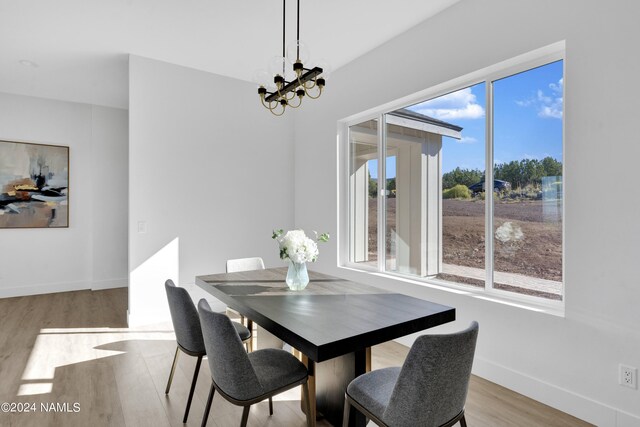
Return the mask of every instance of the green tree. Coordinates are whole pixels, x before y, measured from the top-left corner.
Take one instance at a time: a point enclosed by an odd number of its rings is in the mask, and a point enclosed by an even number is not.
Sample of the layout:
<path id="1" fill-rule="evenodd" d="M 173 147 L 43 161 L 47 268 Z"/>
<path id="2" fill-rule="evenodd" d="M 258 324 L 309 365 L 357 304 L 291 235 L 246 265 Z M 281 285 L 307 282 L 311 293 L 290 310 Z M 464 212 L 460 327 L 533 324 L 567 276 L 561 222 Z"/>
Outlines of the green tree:
<path id="1" fill-rule="evenodd" d="M 548 156 L 542 160 L 532 159 L 513 160 L 507 163 L 496 164 L 494 167 L 494 178 L 501 180 L 508 181 L 513 189 L 522 188 L 531 185 L 541 185 L 542 177 L 551 176 L 562 176 L 562 163 Z"/>
<path id="2" fill-rule="evenodd" d="M 442 175 L 442 184 L 443 190 L 459 185 L 469 186 L 481 181 L 483 176 L 483 172 L 477 169 L 462 169 L 459 167 Z"/>
<path id="3" fill-rule="evenodd" d="M 388 178 L 387 181 L 387 188 L 386 186 L 388 196 L 391 197 L 395 197 L 396 183 L 396 179 L 395 177 L 393 178 Z"/>
<path id="4" fill-rule="evenodd" d="M 542 161 L 542 165 L 544 170 L 544 176 L 562 176 L 562 163 L 555 159 L 547 155 Z"/>
<path id="5" fill-rule="evenodd" d="M 494 167 L 494 178 L 497 179 L 506 181 L 510 183 L 513 189 L 521 187 L 523 184 L 523 179 L 520 162 L 518 161 L 512 161 L 508 163 L 496 164 Z"/>
<path id="6" fill-rule="evenodd" d="M 378 189 L 377 180 L 372 178 L 370 172 L 368 175 L 368 187 L 369 197 L 373 198 L 377 198 L 378 193 Z"/>

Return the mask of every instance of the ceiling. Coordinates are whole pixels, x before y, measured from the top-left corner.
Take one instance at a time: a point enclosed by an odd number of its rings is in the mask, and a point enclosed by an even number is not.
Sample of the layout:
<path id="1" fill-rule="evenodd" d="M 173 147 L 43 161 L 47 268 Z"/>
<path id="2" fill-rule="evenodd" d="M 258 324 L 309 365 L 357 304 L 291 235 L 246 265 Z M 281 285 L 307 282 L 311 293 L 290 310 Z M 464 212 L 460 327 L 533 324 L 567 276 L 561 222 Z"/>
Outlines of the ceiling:
<path id="1" fill-rule="evenodd" d="M 282 2 L 273 0 L 207 1 L 201 0 L 0 0 L 0 92 L 10 93 L 124 108 L 128 107 L 128 53 L 250 81 L 258 68 L 267 69 L 270 59 L 282 51 Z M 312 59 L 326 59 L 334 70 L 459 1 L 455 0 L 396 0 L 392 1 L 340 0 L 311 1 L 301 0 L 301 39 L 309 46 Z M 295 37 L 295 1 L 287 0 L 287 44 Z"/>

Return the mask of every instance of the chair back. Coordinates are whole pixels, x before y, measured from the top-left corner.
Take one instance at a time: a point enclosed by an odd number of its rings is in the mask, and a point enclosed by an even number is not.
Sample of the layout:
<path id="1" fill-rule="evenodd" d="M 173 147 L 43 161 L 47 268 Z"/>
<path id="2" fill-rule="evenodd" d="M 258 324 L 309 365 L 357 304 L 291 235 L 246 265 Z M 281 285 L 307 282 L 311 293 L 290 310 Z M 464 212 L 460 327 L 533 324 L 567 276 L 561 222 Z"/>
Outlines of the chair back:
<path id="1" fill-rule="evenodd" d="M 213 312 L 205 299 L 200 299 L 198 306 L 198 310 L 202 326 L 203 335 L 208 357 L 208 361 L 213 381 L 227 395 L 233 399 L 242 401 L 249 400 L 263 394 L 264 392 L 239 336 L 231 321 L 226 315 Z"/>
<path id="2" fill-rule="evenodd" d="M 226 273 L 239 272 L 246 271 L 259 270 L 266 269 L 262 258 L 258 257 L 250 257 L 252 258 L 231 259 L 226 262 Z"/>
<path id="3" fill-rule="evenodd" d="M 184 349 L 193 353 L 205 354 L 205 348 L 198 313 L 192 299 L 186 289 L 176 286 L 170 279 L 165 282 L 165 288 L 167 295 L 172 321 L 174 328 L 177 343 Z"/>
<path id="4" fill-rule="evenodd" d="M 440 335 L 423 335 L 416 339 L 402 367 L 388 405 L 383 414 L 383 420 L 390 425 L 406 426 L 410 425 L 431 426 L 441 426 L 464 410 L 479 327 L 475 321 L 465 330 L 457 333 Z"/>

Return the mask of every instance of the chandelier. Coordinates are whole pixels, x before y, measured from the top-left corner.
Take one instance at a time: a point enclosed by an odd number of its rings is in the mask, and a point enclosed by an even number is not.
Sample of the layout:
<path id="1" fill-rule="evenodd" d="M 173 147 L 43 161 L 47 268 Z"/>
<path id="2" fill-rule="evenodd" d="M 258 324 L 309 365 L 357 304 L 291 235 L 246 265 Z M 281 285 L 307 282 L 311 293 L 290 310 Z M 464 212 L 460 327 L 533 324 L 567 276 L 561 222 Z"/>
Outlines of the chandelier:
<path id="1" fill-rule="evenodd" d="M 303 62 L 308 60 L 308 53 L 306 47 L 300 40 L 300 0 L 297 1 L 297 28 L 296 41 L 285 50 L 286 8 L 286 0 L 283 0 L 283 26 L 282 57 L 277 56 L 270 61 L 270 74 L 265 71 L 258 71 L 255 79 L 259 86 L 258 92 L 263 106 L 276 116 L 280 116 L 285 113 L 286 107 L 297 108 L 302 104 L 302 100 L 306 96 L 313 99 L 319 98 L 326 83 L 322 67 L 318 66 L 309 69 L 304 67 Z M 287 63 L 292 64 L 293 74 L 290 81 L 286 80 Z M 272 78 L 273 85 L 269 84 Z M 268 86 L 271 91 L 267 91 Z"/>

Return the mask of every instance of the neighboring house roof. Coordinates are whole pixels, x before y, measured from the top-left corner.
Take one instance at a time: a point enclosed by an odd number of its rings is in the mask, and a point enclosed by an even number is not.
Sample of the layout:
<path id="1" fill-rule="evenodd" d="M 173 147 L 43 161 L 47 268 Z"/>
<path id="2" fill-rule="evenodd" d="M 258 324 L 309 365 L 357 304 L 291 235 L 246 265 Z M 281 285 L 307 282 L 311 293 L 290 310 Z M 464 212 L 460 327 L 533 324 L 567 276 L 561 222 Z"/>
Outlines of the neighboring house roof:
<path id="1" fill-rule="evenodd" d="M 412 129 L 419 132 L 424 132 L 460 139 L 462 138 L 461 132 L 463 128 L 459 126 L 439 120 L 405 108 L 402 108 L 386 114 L 386 121 L 388 125 L 395 126 L 396 132 L 403 133 L 401 129 Z"/>
<path id="2" fill-rule="evenodd" d="M 439 120 L 425 115 L 405 108 L 401 108 L 388 114 L 396 116 L 410 119 L 450 129 L 458 132 L 462 131 L 463 128 L 459 126 Z"/>
<path id="3" fill-rule="evenodd" d="M 402 108 L 386 114 L 386 122 L 388 126 L 387 133 L 389 140 L 421 142 L 422 134 L 424 132 L 436 135 L 446 136 L 456 139 L 462 139 L 462 127 L 433 118 L 406 108 Z M 371 148 L 367 152 L 361 151 L 359 157 L 367 156 L 369 159 L 377 158 L 377 121 L 373 119 L 350 127 L 351 131 L 358 133 L 358 142 L 361 144 L 368 144 Z"/>

